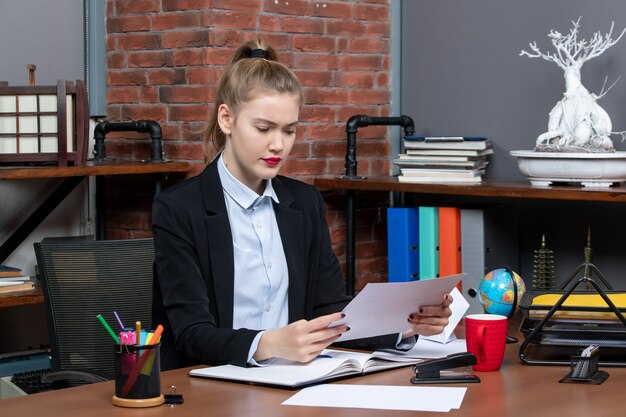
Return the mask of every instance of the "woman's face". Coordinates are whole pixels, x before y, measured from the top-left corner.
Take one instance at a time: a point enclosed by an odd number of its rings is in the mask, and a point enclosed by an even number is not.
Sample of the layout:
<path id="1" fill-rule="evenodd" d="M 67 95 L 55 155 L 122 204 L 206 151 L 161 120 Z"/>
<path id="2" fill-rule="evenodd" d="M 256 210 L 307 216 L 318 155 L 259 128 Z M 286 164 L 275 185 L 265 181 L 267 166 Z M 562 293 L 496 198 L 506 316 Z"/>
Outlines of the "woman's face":
<path id="1" fill-rule="evenodd" d="M 268 92 L 264 90 L 252 94 L 253 99 L 240 106 L 236 114 L 224 103 L 218 109 L 218 120 L 220 127 L 227 137 L 225 144 L 223 158 L 230 172 L 241 182 L 259 194 L 263 193 L 264 181 L 276 176 L 293 146 L 300 105 L 297 95 Z"/>

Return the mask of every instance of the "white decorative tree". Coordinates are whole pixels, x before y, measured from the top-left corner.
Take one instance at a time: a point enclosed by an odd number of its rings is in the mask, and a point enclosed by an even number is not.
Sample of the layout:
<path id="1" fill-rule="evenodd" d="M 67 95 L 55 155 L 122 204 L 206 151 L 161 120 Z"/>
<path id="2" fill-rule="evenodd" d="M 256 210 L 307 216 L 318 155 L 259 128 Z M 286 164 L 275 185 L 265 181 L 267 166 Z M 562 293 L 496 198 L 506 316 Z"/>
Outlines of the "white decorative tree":
<path id="1" fill-rule="evenodd" d="M 601 98 L 611 89 L 613 84 L 605 91 L 604 86 L 598 95 L 589 92 L 581 83 L 581 69 L 584 63 L 598 56 L 619 41 L 626 31 L 625 28 L 617 38 L 612 38 L 614 22 L 607 34 L 603 35 L 599 32 L 595 32 L 590 40 L 577 40 L 580 18 L 576 21 L 572 21 L 573 27 L 566 36 L 552 29 L 548 35 L 557 52 L 541 53 L 535 41 L 529 44 L 532 53 L 522 50 L 520 56 L 526 55 L 531 58 L 541 58 L 556 63 L 564 72 L 566 90 L 562 99 L 554 106 L 549 115 L 548 130 L 537 138 L 535 151 L 560 152 L 615 152 L 610 136 L 612 134 L 621 134 L 624 139 L 625 132 L 612 132 L 612 124 L 609 115 L 596 101 Z"/>

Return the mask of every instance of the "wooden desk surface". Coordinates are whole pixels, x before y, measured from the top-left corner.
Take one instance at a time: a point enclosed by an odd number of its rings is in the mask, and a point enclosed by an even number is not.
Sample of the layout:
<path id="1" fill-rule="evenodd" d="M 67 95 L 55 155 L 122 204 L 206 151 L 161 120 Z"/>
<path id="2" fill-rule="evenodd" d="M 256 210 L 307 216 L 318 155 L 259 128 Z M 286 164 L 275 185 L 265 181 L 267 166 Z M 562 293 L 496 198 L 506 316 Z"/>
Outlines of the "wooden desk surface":
<path id="1" fill-rule="evenodd" d="M 178 393 L 184 394 L 185 404 L 174 407 L 164 406 L 142 409 L 126 409 L 111 405 L 111 397 L 114 391 L 113 382 L 107 382 L 58 391 L 39 393 L 30 396 L 0 400 L 0 416 L 43 415 L 50 417 L 62 417 L 85 416 L 93 417 L 126 416 L 195 416 L 274 417 L 315 417 L 326 414 L 341 417 L 393 416 L 398 417 L 421 415 L 482 417 L 587 416 L 601 417 L 623 415 L 622 397 L 626 383 L 626 368 L 604 368 L 611 376 L 601 385 L 557 382 L 569 369 L 562 366 L 530 366 L 521 364 L 517 355 L 520 343 L 507 346 L 507 354 L 500 372 L 475 372 L 482 378 L 482 383 L 465 385 L 468 389 L 460 409 L 452 410 L 449 414 L 357 409 L 284 406 L 280 404 L 296 392 L 287 390 L 186 377 L 187 369 L 163 372 L 161 381 L 164 393 L 168 392 L 168 386 L 176 384 Z M 345 380 L 337 383 L 350 384 L 389 385 L 412 386 L 409 381 L 412 372 L 409 367 Z M 463 386 L 459 384 L 451 384 L 447 386 Z"/>

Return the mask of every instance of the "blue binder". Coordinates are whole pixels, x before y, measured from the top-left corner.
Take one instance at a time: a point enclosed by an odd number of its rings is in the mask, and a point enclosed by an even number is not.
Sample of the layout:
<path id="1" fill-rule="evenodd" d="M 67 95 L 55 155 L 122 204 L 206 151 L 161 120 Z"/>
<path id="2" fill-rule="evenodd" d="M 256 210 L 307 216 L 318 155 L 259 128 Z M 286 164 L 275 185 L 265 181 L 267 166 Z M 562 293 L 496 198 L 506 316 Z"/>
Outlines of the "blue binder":
<path id="1" fill-rule="evenodd" d="M 439 271 L 439 253 L 438 248 L 439 242 L 438 207 L 419 207 L 419 274 L 421 280 L 437 278 Z"/>
<path id="2" fill-rule="evenodd" d="M 388 280 L 391 282 L 405 282 L 419 280 L 419 228 L 418 207 L 411 208 L 387 208 L 388 234 Z"/>

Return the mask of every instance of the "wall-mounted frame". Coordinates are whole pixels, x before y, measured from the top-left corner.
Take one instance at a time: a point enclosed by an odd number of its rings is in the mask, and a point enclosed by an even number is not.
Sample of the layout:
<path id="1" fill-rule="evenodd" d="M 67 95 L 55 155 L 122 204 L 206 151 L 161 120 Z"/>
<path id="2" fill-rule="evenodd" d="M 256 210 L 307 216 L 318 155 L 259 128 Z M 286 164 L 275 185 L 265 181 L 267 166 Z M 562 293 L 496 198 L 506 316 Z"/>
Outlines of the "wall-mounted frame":
<path id="1" fill-rule="evenodd" d="M 56 86 L 8 86 L 6 82 L 0 86 L 0 163 L 33 163 L 56 162 L 59 166 L 84 165 L 86 160 L 89 132 L 88 107 L 85 83 L 81 80 L 74 81 L 59 80 Z"/>

